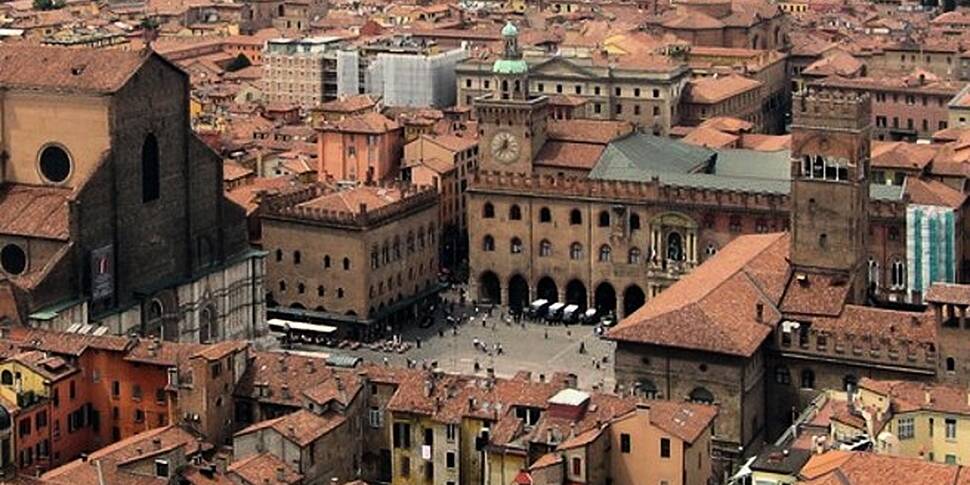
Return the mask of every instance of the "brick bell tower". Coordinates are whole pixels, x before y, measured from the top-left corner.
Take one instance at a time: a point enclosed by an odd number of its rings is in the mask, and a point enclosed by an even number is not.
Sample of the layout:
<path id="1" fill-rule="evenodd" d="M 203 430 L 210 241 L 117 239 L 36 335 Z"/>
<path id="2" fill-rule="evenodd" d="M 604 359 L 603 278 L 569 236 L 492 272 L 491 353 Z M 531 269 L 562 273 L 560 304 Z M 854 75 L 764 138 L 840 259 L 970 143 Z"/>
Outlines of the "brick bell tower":
<path id="1" fill-rule="evenodd" d="M 492 72 L 493 92 L 475 100 L 476 115 L 481 130 L 480 153 L 480 168 L 484 170 L 530 174 L 532 170 L 532 161 L 546 141 L 546 121 L 548 117 L 548 105 L 546 96 L 530 97 L 529 90 L 528 65 L 524 59 L 518 45 L 518 29 L 509 21 L 502 30 L 504 46 L 502 57 L 494 62 Z"/>
<path id="2" fill-rule="evenodd" d="M 871 101 L 868 95 L 821 88 L 809 88 L 806 92 L 793 95 L 792 153 L 791 164 L 792 183 L 791 192 L 791 263 L 796 272 L 827 274 L 850 285 L 849 302 L 860 304 L 866 300 L 866 256 L 867 252 L 871 123 Z"/>

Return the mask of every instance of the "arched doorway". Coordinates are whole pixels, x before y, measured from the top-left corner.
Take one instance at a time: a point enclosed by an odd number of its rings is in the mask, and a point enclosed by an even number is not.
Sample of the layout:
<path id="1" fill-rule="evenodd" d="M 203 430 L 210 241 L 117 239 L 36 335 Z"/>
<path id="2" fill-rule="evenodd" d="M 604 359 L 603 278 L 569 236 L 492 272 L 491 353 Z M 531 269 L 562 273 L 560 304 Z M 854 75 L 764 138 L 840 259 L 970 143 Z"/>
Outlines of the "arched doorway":
<path id="1" fill-rule="evenodd" d="M 537 297 L 552 302 L 558 301 L 558 288 L 552 277 L 544 277 L 538 281 L 537 288 Z"/>
<path id="2" fill-rule="evenodd" d="M 567 304 L 574 304 L 579 306 L 581 310 L 585 310 L 587 303 L 587 293 L 585 285 L 580 280 L 575 279 L 567 282 L 565 298 Z"/>
<path id="3" fill-rule="evenodd" d="M 625 317 L 630 315 L 642 306 L 645 302 L 645 295 L 642 289 L 636 285 L 632 285 L 627 287 L 623 295 L 624 300 L 623 305 L 623 316 Z"/>
<path id="4" fill-rule="evenodd" d="M 607 282 L 603 282 L 596 287 L 594 297 L 594 305 L 598 312 L 602 314 L 615 312 L 617 303 L 615 290 L 611 284 Z"/>
<path id="5" fill-rule="evenodd" d="M 509 307 L 515 311 L 519 311 L 529 304 L 529 289 L 528 284 L 523 276 L 516 274 L 509 279 L 508 286 L 508 298 L 507 300 Z"/>
<path id="6" fill-rule="evenodd" d="M 479 283 L 479 294 L 478 298 L 480 303 L 495 304 L 501 303 L 500 287 L 499 278 L 494 272 L 486 271 L 480 276 Z"/>

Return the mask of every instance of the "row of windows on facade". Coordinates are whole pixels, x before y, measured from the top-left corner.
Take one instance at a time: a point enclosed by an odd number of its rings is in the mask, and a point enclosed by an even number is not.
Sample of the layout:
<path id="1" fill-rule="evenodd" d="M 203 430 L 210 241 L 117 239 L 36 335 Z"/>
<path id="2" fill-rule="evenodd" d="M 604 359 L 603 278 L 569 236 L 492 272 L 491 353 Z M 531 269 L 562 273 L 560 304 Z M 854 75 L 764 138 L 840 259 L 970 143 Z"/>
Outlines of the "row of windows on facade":
<path id="1" fill-rule="evenodd" d="M 280 293 L 286 293 L 288 285 L 285 280 L 279 280 L 278 285 Z M 317 296 L 322 298 L 326 296 L 326 289 L 323 285 L 319 285 L 316 290 Z M 297 283 L 297 294 L 305 294 L 306 290 L 306 285 L 302 282 Z M 344 298 L 345 294 L 343 287 L 336 290 L 336 297 L 340 299 Z"/>
<path id="2" fill-rule="evenodd" d="M 906 287 L 905 268 L 905 262 L 898 258 L 891 261 L 890 270 L 890 289 L 902 289 Z M 868 260 L 868 281 L 876 288 L 880 288 L 881 283 L 879 263 L 874 260 L 871 256 Z"/>
<path id="3" fill-rule="evenodd" d="M 916 438 L 915 417 L 900 417 L 897 421 L 897 428 L 896 432 L 897 436 L 900 440 L 907 440 Z M 957 438 L 957 433 L 958 427 L 956 418 L 944 418 L 944 436 L 946 440 L 955 441 Z M 927 417 L 927 429 L 928 437 L 934 437 L 936 431 L 935 426 L 937 420 L 933 417 Z M 951 461 L 949 457 L 954 455 L 948 455 L 946 460 L 949 464 Z M 955 465 L 955 456 L 952 461 Z"/>
<path id="4" fill-rule="evenodd" d="M 611 223 L 611 216 L 609 211 L 604 210 L 599 213 L 597 218 L 599 227 L 609 227 Z M 508 216 L 508 220 L 522 220 L 522 210 L 519 205 L 514 204 L 509 207 Z M 582 212 L 578 209 L 571 209 L 569 216 L 570 225 L 581 225 L 583 217 Z M 482 212 L 482 218 L 489 219 L 495 218 L 495 207 L 491 202 L 487 202 L 483 205 Z M 539 222 L 544 223 L 552 223 L 552 211 L 547 207 L 542 207 L 539 211 Z M 636 230 L 641 228 L 640 218 L 638 214 L 630 212 L 628 219 L 630 230 Z"/>
<path id="5" fill-rule="evenodd" d="M 372 284 L 369 289 L 369 296 L 372 297 L 383 294 L 385 290 L 392 291 L 395 287 L 395 277 L 388 277 L 386 281 L 386 286 L 384 281 L 379 282 L 376 289 Z M 397 287 L 399 288 L 403 287 L 403 273 L 399 272 L 396 276 Z M 413 281 L 415 276 L 413 268 L 408 268 L 408 281 Z M 426 271 L 424 265 L 419 265 L 417 275 L 419 277 L 424 275 Z M 431 270 L 434 266 L 433 260 L 428 263 L 427 268 Z M 415 293 L 417 293 L 417 287 L 415 287 Z"/>
<path id="6" fill-rule="evenodd" d="M 653 99 L 659 99 L 661 96 L 661 90 L 653 87 L 650 91 Z M 573 93 L 579 95 L 583 95 L 583 86 L 578 84 L 573 86 Z M 545 92 L 545 84 L 541 82 L 535 83 L 535 89 L 540 93 Z M 641 97 L 642 91 L 640 87 L 636 87 L 631 89 L 633 97 Z M 615 96 L 619 97 L 624 95 L 624 91 L 622 87 L 615 87 L 613 92 Z M 563 94 L 565 89 L 563 84 L 556 84 L 554 89 L 557 94 Z M 593 86 L 593 95 L 598 96 L 602 95 L 603 89 L 599 86 Z M 484 89 L 491 89 L 491 79 L 484 79 L 482 85 Z M 465 83 L 465 88 L 473 88 L 473 78 L 466 78 Z M 502 89 L 508 91 L 508 86 L 504 83 Z M 502 82 L 507 83 L 507 81 Z"/>
<path id="7" fill-rule="evenodd" d="M 302 264 L 302 254 L 300 250 L 295 250 L 292 256 L 293 264 L 298 265 Z M 333 261 L 330 255 L 325 255 L 322 261 L 322 264 L 325 269 L 331 268 Z M 341 263 L 343 270 L 351 270 L 351 261 L 348 257 L 344 257 Z M 282 249 L 277 249 L 275 253 L 275 260 L 278 262 L 282 262 L 284 258 L 284 253 Z"/>
<path id="8" fill-rule="evenodd" d="M 882 103 L 887 102 L 888 97 L 891 96 L 893 103 L 898 103 L 901 96 L 897 93 L 876 92 L 875 95 L 876 101 Z M 912 94 L 905 94 L 903 97 L 903 102 L 908 105 L 915 105 L 917 97 Z M 939 107 L 943 107 L 945 103 L 949 98 L 937 97 L 936 99 Z M 921 101 L 923 106 L 928 106 L 929 99 L 927 95 L 921 95 Z"/>
<path id="9" fill-rule="evenodd" d="M 888 128 L 888 120 L 886 116 L 876 116 L 875 124 L 877 128 Z M 907 118 L 906 123 L 906 129 L 911 130 L 915 130 L 915 123 L 913 118 Z M 901 129 L 899 117 L 892 117 L 892 128 L 897 129 Z M 922 119 L 922 131 L 930 131 L 930 121 L 926 119 Z M 948 122 L 944 120 L 940 120 L 937 125 L 938 130 L 945 130 L 948 126 Z"/>
<path id="10" fill-rule="evenodd" d="M 667 235 L 666 254 L 666 259 L 672 261 L 685 261 L 687 257 L 682 237 L 679 232 L 671 231 Z M 613 262 L 613 251 L 611 245 L 604 244 L 599 247 L 598 258 L 599 262 Z M 643 251 L 636 247 L 632 247 L 627 254 L 627 264 L 638 264 L 642 262 Z M 579 260 L 584 257 L 584 249 L 582 244 L 574 241 L 569 247 L 570 259 Z M 539 243 L 539 249 L 538 253 L 540 257 L 550 257 L 553 253 L 553 246 L 550 240 L 544 239 Z M 513 237 L 510 241 L 510 254 L 519 254 L 523 252 L 524 248 L 521 238 Z M 482 250 L 486 252 L 495 251 L 495 241 L 493 236 L 487 234 L 483 239 Z M 709 242 L 705 250 L 708 256 L 714 255 L 717 251 L 716 243 Z M 649 248 L 646 253 L 650 256 L 650 260 L 656 259 Z"/>
<path id="11" fill-rule="evenodd" d="M 739 215 L 730 216 L 728 227 L 730 232 L 737 233 L 742 231 L 742 219 Z M 582 210 L 574 208 L 569 211 L 569 225 L 581 225 L 583 221 Z M 610 227 L 611 216 L 608 210 L 599 211 L 597 218 L 597 227 Z M 630 211 L 628 217 L 628 226 L 631 231 L 641 229 L 640 215 Z M 771 230 L 768 220 L 761 218 L 755 220 L 754 227 L 756 233 L 765 233 Z M 496 211 L 494 205 L 490 202 L 486 202 L 482 208 L 482 218 L 487 219 L 495 218 Z M 522 220 L 522 210 L 519 205 L 514 204 L 509 207 L 508 220 Z M 547 207 L 541 207 L 539 211 L 539 223 L 552 223 L 552 211 Z M 704 227 L 709 228 L 714 228 L 716 219 L 713 215 L 706 215 L 704 219 Z M 786 225 L 783 229 L 787 229 Z"/>
<path id="12" fill-rule="evenodd" d="M 371 269 L 378 269 L 382 264 L 387 264 L 402 259 L 402 243 L 399 236 L 395 236 L 393 241 L 386 240 L 380 248 L 376 245 L 371 248 Z M 419 229 L 416 238 L 414 232 L 410 231 L 405 239 L 405 247 L 409 255 L 414 253 L 419 249 L 425 249 L 426 245 L 425 233 Z M 435 227 L 433 223 L 427 227 L 427 246 L 434 247 L 435 243 Z"/>

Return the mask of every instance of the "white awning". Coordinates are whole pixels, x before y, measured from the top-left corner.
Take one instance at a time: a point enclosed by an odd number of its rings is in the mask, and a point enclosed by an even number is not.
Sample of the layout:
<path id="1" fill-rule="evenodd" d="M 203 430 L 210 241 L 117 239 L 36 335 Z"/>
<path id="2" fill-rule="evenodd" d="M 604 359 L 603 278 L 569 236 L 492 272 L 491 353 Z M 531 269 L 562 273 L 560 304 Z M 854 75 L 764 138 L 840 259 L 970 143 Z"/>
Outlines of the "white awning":
<path id="1" fill-rule="evenodd" d="M 325 333 L 331 333 L 336 332 L 337 328 L 332 326 L 326 325 L 302 322 L 292 321 L 280 319 L 271 319 L 266 322 L 271 330 L 279 332 L 285 332 L 289 330 L 306 332 Z"/>

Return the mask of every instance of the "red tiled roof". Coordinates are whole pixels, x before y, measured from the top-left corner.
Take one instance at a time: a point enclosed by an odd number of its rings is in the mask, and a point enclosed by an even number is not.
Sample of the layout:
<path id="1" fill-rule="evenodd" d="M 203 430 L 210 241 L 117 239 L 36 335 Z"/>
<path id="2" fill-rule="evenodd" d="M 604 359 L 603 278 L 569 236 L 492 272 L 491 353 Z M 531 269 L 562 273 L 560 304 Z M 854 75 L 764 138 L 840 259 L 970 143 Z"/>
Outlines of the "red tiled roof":
<path id="1" fill-rule="evenodd" d="M 550 140 L 597 144 L 605 145 L 614 140 L 633 132 L 633 125 L 625 121 L 595 120 L 585 120 L 575 119 L 573 120 L 558 120 L 550 121 L 547 126 L 547 136 Z"/>
<path id="2" fill-rule="evenodd" d="M 921 458 L 908 458 L 864 452 L 829 451 L 820 455 L 813 455 L 799 473 L 799 485 L 893 485 L 916 484 L 954 484 L 961 467 L 926 461 Z"/>
<path id="3" fill-rule="evenodd" d="M 943 303 L 949 303 L 965 305 L 970 305 L 970 285 L 964 285 L 945 283 L 935 283 L 930 286 L 923 299 L 928 302 Z"/>
<path id="4" fill-rule="evenodd" d="M 0 187 L 0 216 L 0 233 L 12 235 L 66 240 L 70 237 L 69 218 L 69 202 L 72 197 L 71 189 L 31 186 L 16 184 L 5 184 Z"/>
<path id="5" fill-rule="evenodd" d="M 271 483 L 277 485 L 287 485 L 300 483 L 303 476 L 283 461 L 270 453 L 259 453 L 247 457 L 233 463 L 227 468 L 227 473 L 237 475 L 248 483 L 253 484 L 260 484 Z M 278 480 L 278 472 L 281 468 L 283 472 L 283 481 Z"/>
<path id="6" fill-rule="evenodd" d="M 403 196 L 401 189 L 390 187 L 360 186 L 350 189 L 330 192 L 309 201 L 298 204 L 302 207 L 342 212 L 359 213 L 362 205 L 366 205 L 367 210 L 370 211 L 381 208 L 402 200 Z"/>
<path id="7" fill-rule="evenodd" d="M 911 203 L 923 205 L 928 205 L 946 207 L 956 209 L 962 207 L 967 197 L 964 193 L 954 189 L 944 183 L 930 179 L 920 179 L 913 177 L 907 177 L 905 184 L 905 192 L 909 197 Z"/>
<path id="8" fill-rule="evenodd" d="M 596 165 L 606 145 L 552 141 L 547 141 L 537 155 L 533 163 L 537 166 L 590 170 Z"/>
<path id="9" fill-rule="evenodd" d="M 762 235 L 750 235 L 739 237 L 716 255 L 649 301 L 637 311 L 623 320 L 606 335 L 613 340 L 686 348 L 735 355 L 750 356 L 771 332 L 771 321 L 779 317 L 774 305 L 779 299 L 788 275 L 788 235 L 783 233 Z M 764 304 L 764 322 L 759 322 L 756 318 L 756 303 Z"/>
<path id="10" fill-rule="evenodd" d="M 0 45 L 0 85 L 8 88 L 73 92 L 113 93 L 122 87 L 134 73 L 138 70 L 148 57 L 141 53 L 112 49 L 77 49 L 60 47 L 36 46 L 21 43 L 14 45 Z"/>

